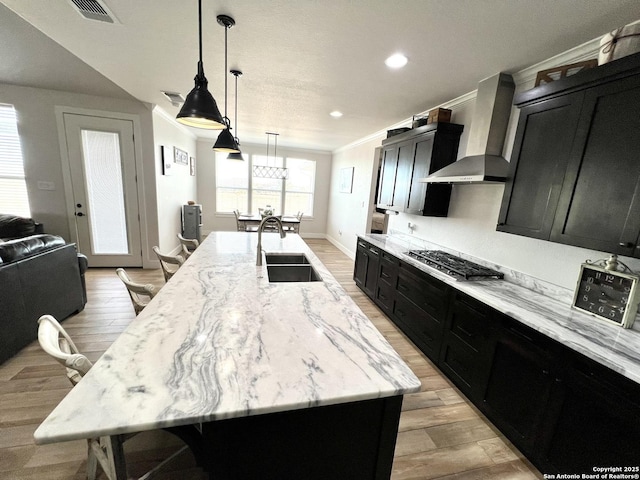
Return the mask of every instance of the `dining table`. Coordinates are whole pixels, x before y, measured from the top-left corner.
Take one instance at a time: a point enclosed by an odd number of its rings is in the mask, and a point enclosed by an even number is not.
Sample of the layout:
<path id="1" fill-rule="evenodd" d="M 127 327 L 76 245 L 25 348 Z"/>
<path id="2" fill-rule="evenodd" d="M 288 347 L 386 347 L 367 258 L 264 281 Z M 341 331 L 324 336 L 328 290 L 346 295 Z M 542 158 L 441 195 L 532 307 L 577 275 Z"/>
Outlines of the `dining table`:
<path id="1" fill-rule="evenodd" d="M 258 214 L 240 214 L 238 217 L 238 221 L 245 226 L 245 231 L 252 232 L 256 232 L 258 227 L 265 216 Z M 284 228 L 291 231 L 298 231 L 301 221 L 298 217 L 283 215 L 282 216 L 274 215 L 280 219 Z"/>
<path id="2" fill-rule="evenodd" d="M 420 381 L 299 235 L 267 235 L 262 240 L 263 251 L 257 253 L 258 236 L 247 232 L 212 232 L 35 431 L 35 443 L 43 444 L 161 429 L 175 431 L 188 426 L 190 434 L 181 436 L 192 450 L 197 462 L 213 479 L 244 479 L 317 480 L 354 478 L 382 480 L 390 477 L 403 395 L 419 391 Z M 271 259 L 293 254 L 304 256 L 308 267 L 314 269 L 317 281 L 276 282 L 270 276 Z M 256 254 L 265 256 L 264 265 L 256 266 Z"/>

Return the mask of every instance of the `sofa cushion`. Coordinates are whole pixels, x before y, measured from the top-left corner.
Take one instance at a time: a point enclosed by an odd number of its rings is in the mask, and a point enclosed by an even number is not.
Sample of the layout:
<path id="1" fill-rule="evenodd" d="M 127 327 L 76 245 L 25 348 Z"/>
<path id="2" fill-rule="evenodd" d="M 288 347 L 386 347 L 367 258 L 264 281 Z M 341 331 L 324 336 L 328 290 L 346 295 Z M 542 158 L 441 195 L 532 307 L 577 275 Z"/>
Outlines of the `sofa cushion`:
<path id="1" fill-rule="evenodd" d="M 36 230 L 36 223 L 33 219 L 7 214 L 0 214 L 0 238 L 6 239 L 11 238 L 26 237 L 38 233 Z"/>
<path id="2" fill-rule="evenodd" d="M 65 245 L 65 241 L 62 237 L 46 234 L 40 234 L 9 241 L 0 244 L 0 264 L 13 262 L 55 247 Z"/>

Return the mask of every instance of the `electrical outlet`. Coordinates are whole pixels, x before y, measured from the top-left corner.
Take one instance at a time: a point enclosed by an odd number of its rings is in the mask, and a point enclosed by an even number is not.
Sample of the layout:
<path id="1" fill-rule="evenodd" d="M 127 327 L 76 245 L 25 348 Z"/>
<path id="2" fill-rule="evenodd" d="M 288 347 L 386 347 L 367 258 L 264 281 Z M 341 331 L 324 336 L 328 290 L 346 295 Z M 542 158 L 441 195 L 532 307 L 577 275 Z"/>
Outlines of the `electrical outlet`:
<path id="1" fill-rule="evenodd" d="M 338 232 L 341 237 L 342 235 L 342 230 L 338 230 L 340 231 Z"/>

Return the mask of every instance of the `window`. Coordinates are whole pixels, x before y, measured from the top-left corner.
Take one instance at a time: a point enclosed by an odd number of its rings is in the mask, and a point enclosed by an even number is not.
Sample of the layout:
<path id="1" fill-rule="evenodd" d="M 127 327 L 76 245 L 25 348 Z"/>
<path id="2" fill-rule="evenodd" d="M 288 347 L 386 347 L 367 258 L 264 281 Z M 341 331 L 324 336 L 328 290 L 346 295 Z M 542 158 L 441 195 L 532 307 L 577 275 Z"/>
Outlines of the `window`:
<path id="1" fill-rule="evenodd" d="M 0 213 L 12 214 L 27 217 L 31 216 L 27 192 L 20 141 L 17 129 L 17 120 L 15 110 L 12 105 L 0 104 Z"/>
<path id="2" fill-rule="evenodd" d="M 257 213 L 259 208 L 264 208 L 269 204 L 279 214 L 294 215 L 301 211 L 308 217 L 313 217 L 315 176 L 316 166 L 315 161 L 303 159 L 282 157 L 270 157 L 262 155 L 244 155 L 246 161 L 242 162 L 227 159 L 227 153 L 216 153 L 216 213 L 230 213 L 236 209 L 242 212 L 250 212 Z M 253 165 L 283 168 L 288 168 L 288 178 L 284 180 L 276 178 L 265 178 L 253 176 Z"/>
<path id="3" fill-rule="evenodd" d="M 282 211 L 281 207 L 283 195 L 282 188 L 282 179 L 257 177 L 252 175 L 252 179 L 251 212 L 257 212 L 259 208 L 265 208 L 266 205 L 270 205 L 279 215 Z M 252 155 L 252 166 L 257 165 L 273 167 L 283 167 L 283 157 L 269 157 L 258 155 Z"/>
<path id="4" fill-rule="evenodd" d="M 226 212 L 230 213 L 236 210 L 243 212 L 247 210 L 249 192 L 248 163 L 246 154 L 245 161 L 231 160 L 227 160 L 228 153 L 216 153 L 216 210 L 219 212 Z"/>

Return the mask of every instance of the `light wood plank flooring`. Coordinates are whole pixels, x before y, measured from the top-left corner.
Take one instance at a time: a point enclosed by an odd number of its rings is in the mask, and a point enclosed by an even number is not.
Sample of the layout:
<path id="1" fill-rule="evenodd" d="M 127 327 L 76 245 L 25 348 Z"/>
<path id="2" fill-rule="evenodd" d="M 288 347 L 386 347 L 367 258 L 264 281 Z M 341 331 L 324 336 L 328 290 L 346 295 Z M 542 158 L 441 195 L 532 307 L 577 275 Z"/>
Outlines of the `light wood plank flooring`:
<path id="1" fill-rule="evenodd" d="M 405 396 L 392 475 L 393 480 L 427 479 L 470 480 L 490 479 L 519 480 L 543 478 L 477 410 L 356 286 L 352 279 L 354 262 L 326 240 L 308 239 L 307 243 L 364 312 L 394 347 L 422 381 L 422 392 Z M 35 446 L 32 436 L 35 429 L 71 388 L 61 367 L 40 350 L 35 341 L 0 367 L 0 479 L 15 480 L 80 480 L 85 478 L 86 460 L 86 443 L 81 441 L 42 446 Z M 65 320 L 63 324 L 78 346 L 93 361 L 97 360 L 135 316 L 125 289 L 112 269 L 89 269 L 86 275 L 89 302 L 81 313 Z M 124 445 L 130 476 L 139 476 L 181 446 L 179 441 L 164 431 L 140 433 Z M 196 466 L 190 453 L 185 453 L 165 467 L 157 478 L 186 480 L 207 478 Z M 151 283 L 160 288 L 164 283 L 160 270 L 127 269 L 132 278 L 142 283 Z"/>

